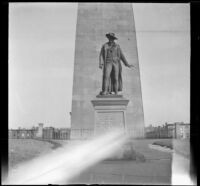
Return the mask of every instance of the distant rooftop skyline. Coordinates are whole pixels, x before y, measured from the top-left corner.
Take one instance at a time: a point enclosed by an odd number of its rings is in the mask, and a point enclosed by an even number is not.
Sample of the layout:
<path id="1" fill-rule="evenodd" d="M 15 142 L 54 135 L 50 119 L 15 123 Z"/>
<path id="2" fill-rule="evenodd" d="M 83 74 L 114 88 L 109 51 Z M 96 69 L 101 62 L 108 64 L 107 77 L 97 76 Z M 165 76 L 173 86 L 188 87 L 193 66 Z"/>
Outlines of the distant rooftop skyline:
<path id="1" fill-rule="evenodd" d="M 181 123 L 186 124 L 191 124 L 188 122 L 186 123 L 181 121 L 177 122 L 178 121 L 174 122 L 167 122 L 154 126 L 156 125 L 150 124 L 146 124 L 145 127 L 150 127 L 151 126 L 156 127 L 165 125 L 166 123 L 169 124 L 176 124 L 174 123 L 183 124 Z M 12 129 L 29 129 L 36 128 L 39 126 L 37 125 L 27 128 L 18 126 L 17 128 L 9 128 Z M 50 125 L 47 126 L 43 123 L 44 124 L 43 127 L 44 128 L 52 128 L 50 127 L 55 128 L 64 128 L 71 129 L 71 125 L 70 127 L 63 127 L 49 126 Z"/>

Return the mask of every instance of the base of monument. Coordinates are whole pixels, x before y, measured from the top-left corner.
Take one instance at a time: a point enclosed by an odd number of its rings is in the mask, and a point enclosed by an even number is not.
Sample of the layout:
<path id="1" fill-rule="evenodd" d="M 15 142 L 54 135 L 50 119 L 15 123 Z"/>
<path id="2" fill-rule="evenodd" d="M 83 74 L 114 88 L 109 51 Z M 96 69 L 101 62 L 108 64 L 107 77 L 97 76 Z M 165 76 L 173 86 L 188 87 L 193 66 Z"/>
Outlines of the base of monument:
<path id="1" fill-rule="evenodd" d="M 85 140 L 90 139 L 92 138 L 94 134 L 94 130 L 92 129 L 71 129 L 70 139 L 73 140 Z"/>
<path id="2" fill-rule="evenodd" d="M 126 110 L 129 100 L 122 97 L 124 96 L 120 95 L 109 95 L 101 96 L 103 95 L 98 95 L 97 98 L 91 101 L 93 105 L 95 112 L 95 119 L 94 124 L 95 122 L 94 131 L 94 136 L 97 136 L 105 133 L 106 132 L 111 131 L 115 129 L 117 129 L 123 132 L 126 132 Z"/>
<path id="3" fill-rule="evenodd" d="M 123 96 L 123 95 L 109 94 L 107 95 L 98 95 L 95 97 L 100 98 L 122 98 Z"/>

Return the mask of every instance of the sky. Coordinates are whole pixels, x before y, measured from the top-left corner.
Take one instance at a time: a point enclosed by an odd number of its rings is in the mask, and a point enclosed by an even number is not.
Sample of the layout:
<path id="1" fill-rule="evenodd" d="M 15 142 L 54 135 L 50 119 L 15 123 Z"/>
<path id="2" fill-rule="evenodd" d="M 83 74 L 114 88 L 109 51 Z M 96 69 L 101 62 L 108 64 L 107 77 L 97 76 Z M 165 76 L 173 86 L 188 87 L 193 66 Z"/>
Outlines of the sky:
<path id="1" fill-rule="evenodd" d="M 9 3 L 9 128 L 16 128 L 20 127 L 31 128 L 39 123 L 43 123 L 47 126 L 59 127 L 70 127 L 70 117 L 72 93 L 75 41 L 77 14 L 78 3 Z M 160 125 L 166 122 L 190 122 L 190 9 L 189 4 L 175 4 L 135 3 L 133 7 L 135 22 L 142 91 L 145 125 Z"/>

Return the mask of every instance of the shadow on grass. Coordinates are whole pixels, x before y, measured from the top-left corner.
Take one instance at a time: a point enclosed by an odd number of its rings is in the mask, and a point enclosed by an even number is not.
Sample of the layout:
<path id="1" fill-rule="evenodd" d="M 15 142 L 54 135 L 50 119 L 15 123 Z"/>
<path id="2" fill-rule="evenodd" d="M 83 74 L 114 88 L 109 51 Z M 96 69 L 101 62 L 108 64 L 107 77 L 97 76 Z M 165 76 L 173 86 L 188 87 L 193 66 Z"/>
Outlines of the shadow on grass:
<path id="1" fill-rule="evenodd" d="M 172 139 L 168 139 L 168 140 L 161 141 L 157 141 L 153 142 L 153 145 L 158 145 L 163 147 L 167 147 L 168 148 L 173 149 L 173 140 Z"/>
<path id="2" fill-rule="evenodd" d="M 59 143 L 51 140 L 45 139 L 36 138 L 35 140 L 48 142 L 52 144 L 53 146 L 52 145 L 51 149 L 56 149 L 62 147 L 62 144 Z"/>
<path id="3" fill-rule="evenodd" d="M 146 160 L 144 155 L 140 153 L 135 150 L 132 143 L 130 142 L 126 144 L 120 149 L 109 157 L 104 160 L 105 161 L 110 161 L 123 160 L 127 161 L 127 160 L 139 162 L 145 162 Z"/>

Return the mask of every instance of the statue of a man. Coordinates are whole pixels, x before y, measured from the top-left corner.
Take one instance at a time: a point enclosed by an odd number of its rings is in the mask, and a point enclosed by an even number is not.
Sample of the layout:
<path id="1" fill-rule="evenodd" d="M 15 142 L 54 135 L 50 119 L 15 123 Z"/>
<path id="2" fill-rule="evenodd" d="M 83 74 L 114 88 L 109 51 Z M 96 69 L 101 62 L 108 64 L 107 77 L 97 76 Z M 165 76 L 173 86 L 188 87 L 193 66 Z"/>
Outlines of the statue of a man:
<path id="1" fill-rule="evenodd" d="M 120 47 L 119 44 L 115 43 L 114 40 L 118 39 L 116 38 L 114 33 L 109 33 L 105 35 L 107 37 L 109 41 L 103 45 L 100 52 L 99 61 L 99 68 L 102 69 L 103 67 L 103 75 L 102 90 L 100 93 L 100 95 L 107 95 L 113 93 L 111 92 L 115 92 L 116 96 L 118 93 L 118 91 L 122 91 L 122 71 L 121 60 L 124 64 L 124 65 L 130 68 L 134 67 L 134 66 L 129 64 L 124 56 Z"/>

